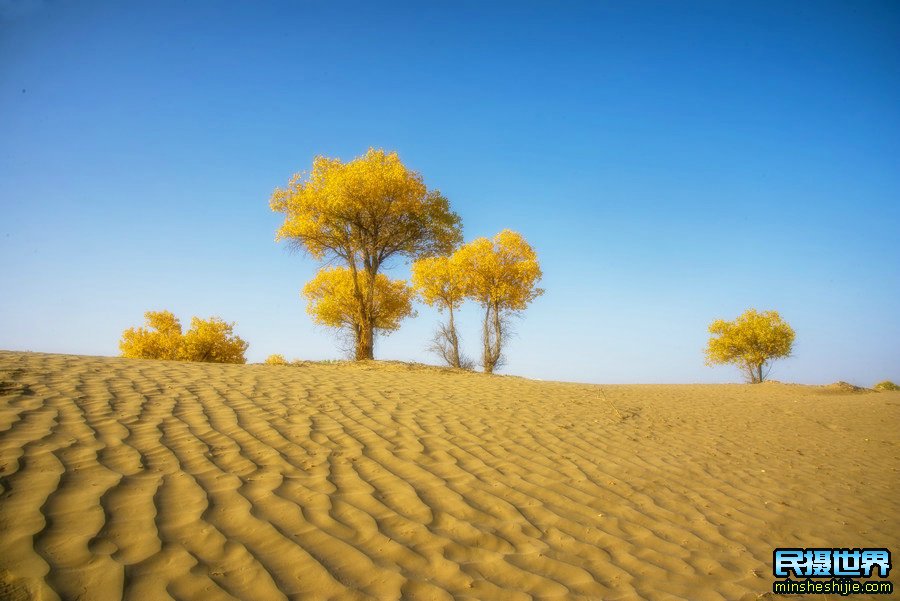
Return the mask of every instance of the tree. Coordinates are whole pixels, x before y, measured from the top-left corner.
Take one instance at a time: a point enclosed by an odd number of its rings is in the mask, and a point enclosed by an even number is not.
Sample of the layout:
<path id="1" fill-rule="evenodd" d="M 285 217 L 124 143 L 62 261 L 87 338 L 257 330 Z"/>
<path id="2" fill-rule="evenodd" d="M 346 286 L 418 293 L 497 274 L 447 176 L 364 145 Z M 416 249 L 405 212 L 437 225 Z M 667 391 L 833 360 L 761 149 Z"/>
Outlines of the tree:
<path id="1" fill-rule="evenodd" d="M 711 323 L 708 329 L 713 336 L 709 339 L 706 351 L 706 364 L 711 366 L 717 364 L 736 364 L 744 373 L 750 383 L 759 383 L 764 381 L 768 375 L 771 361 L 790 356 L 795 338 L 795 332 L 780 316 L 776 311 L 757 312 L 754 308 L 750 308 L 733 321 L 716 320 Z"/>
<path id="2" fill-rule="evenodd" d="M 146 321 L 146 327 L 129 328 L 123 332 L 119 347 L 123 357 L 165 360 L 175 360 L 179 358 L 179 353 L 182 337 L 182 326 L 172 312 L 164 311 L 149 311 L 144 314 Z"/>
<path id="3" fill-rule="evenodd" d="M 123 357 L 134 358 L 231 363 L 246 363 L 244 353 L 248 347 L 247 343 L 233 334 L 233 323 L 227 323 L 216 316 L 204 321 L 194 316 L 191 322 L 191 328 L 186 334 L 182 334 L 182 327 L 178 319 L 169 311 L 149 312 L 145 313 L 147 327 L 131 328 L 124 331 L 119 346 Z"/>
<path id="4" fill-rule="evenodd" d="M 311 173 L 294 175 L 286 188 L 275 190 L 270 200 L 270 209 L 285 214 L 285 220 L 277 232 L 275 240 L 286 240 L 319 260 L 325 259 L 341 261 L 349 270 L 355 338 L 355 359 L 372 359 L 377 301 L 375 288 L 382 267 L 394 257 L 416 258 L 448 254 L 461 242 L 461 220 L 450 208 L 448 200 L 436 190 L 428 190 L 419 174 L 406 168 L 396 153 L 370 149 L 365 155 L 346 163 L 338 159 L 315 157 Z"/>
<path id="5" fill-rule="evenodd" d="M 228 323 L 217 317 L 212 317 L 207 320 L 202 320 L 194 316 L 191 321 L 191 328 L 183 337 L 179 358 L 188 361 L 223 363 L 247 363 L 244 354 L 249 344 L 233 333 L 234 323 Z"/>
<path id="6" fill-rule="evenodd" d="M 385 334 L 397 330 L 402 319 L 414 315 L 412 304 L 414 293 L 404 280 L 393 280 L 384 274 L 377 274 L 373 285 L 369 280 L 368 274 L 364 272 L 358 274 L 358 284 L 354 282 L 352 271 L 347 267 L 323 268 L 304 286 L 303 293 L 308 302 L 307 311 L 316 323 L 340 329 L 350 334 L 355 342 L 360 340 L 364 326 L 360 321 L 358 299 L 356 295 L 357 284 L 371 290 L 373 302 L 369 315 L 368 325 L 375 332 Z M 359 352 L 354 355 L 360 360 Z M 358 347 L 355 343 L 354 349 L 358 351 Z"/>
<path id="7" fill-rule="evenodd" d="M 491 373 L 501 364 L 503 347 L 508 333 L 508 316 L 524 310 L 530 302 L 542 294 L 543 290 L 536 286 L 542 275 L 535 251 L 518 232 L 503 230 L 492 239 L 478 238 L 458 250 L 459 260 L 466 275 L 466 288 L 467 296 L 479 302 L 484 309 L 482 340 L 483 344 L 482 363 L 485 373 Z"/>
<path id="8" fill-rule="evenodd" d="M 448 310 L 448 324 L 441 324 L 435 337 L 432 349 L 444 359 L 453 368 L 471 368 L 471 362 L 460 355 L 459 346 L 459 339 L 454 320 L 454 311 L 460 307 L 466 296 L 466 274 L 462 255 L 457 252 L 450 256 L 424 258 L 414 262 L 411 269 L 412 283 L 422 301 L 430 306 L 436 306 L 439 311 Z"/>

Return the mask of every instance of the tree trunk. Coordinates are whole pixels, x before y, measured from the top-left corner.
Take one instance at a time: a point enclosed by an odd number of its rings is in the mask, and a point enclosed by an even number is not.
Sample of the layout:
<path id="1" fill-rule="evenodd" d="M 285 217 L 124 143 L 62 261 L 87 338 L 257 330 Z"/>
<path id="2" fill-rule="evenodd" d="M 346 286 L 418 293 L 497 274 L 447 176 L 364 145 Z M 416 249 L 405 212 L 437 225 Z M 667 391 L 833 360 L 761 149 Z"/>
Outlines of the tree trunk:
<path id="1" fill-rule="evenodd" d="M 458 336 L 455 329 L 453 306 L 449 304 L 449 316 L 448 335 L 451 346 L 451 362 L 453 367 L 457 368 L 461 368 L 461 364 L 459 352 L 459 347 Z"/>
<path id="2" fill-rule="evenodd" d="M 499 314 L 499 306 L 495 304 L 487 304 L 483 326 L 483 365 L 485 373 L 492 374 L 499 361 L 502 349 L 502 324 Z"/>
<path id="3" fill-rule="evenodd" d="M 499 305 L 496 303 L 493 309 L 494 344 L 492 350 L 493 365 L 496 366 L 500 360 L 503 340 L 503 336 L 501 319 L 499 315 Z"/>
<path id="4" fill-rule="evenodd" d="M 354 354 L 354 359 L 358 360 L 373 359 L 373 354 L 372 333 L 371 322 L 368 318 L 370 314 L 365 293 L 360 285 L 359 278 L 359 272 L 355 260 L 351 257 L 348 261 L 352 276 L 354 297 L 357 302 L 357 314 L 353 329 L 355 337 Z"/>
<path id="5" fill-rule="evenodd" d="M 747 362 L 744 366 L 744 370 L 746 375 L 747 381 L 754 384 L 763 382 L 763 371 L 764 363 L 753 363 Z"/>
<path id="6" fill-rule="evenodd" d="M 486 304 L 486 309 L 483 324 L 483 356 L 482 361 L 484 372 L 488 374 L 493 373 L 494 366 L 494 362 L 492 359 L 490 333 L 490 322 L 491 308 L 490 304 Z"/>
<path id="7" fill-rule="evenodd" d="M 356 331 L 355 360 L 369 360 L 374 359 L 374 334 L 371 322 L 358 324 Z"/>
<path id="8" fill-rule="evenodd" d="M 374 359 L 374 283 L 378 267 L 366 257 L 363 262 L 363 272 L 368 278 L 367 284 L 363 289 L 359 281 L 359 271 L 354 259 L 348 261 L 352 276 L 354 287 L 354 295 L 358 304 L 358 322 L 354 327 L 355 339 L 355 348 L 354 357 L 357 361 Z"/>

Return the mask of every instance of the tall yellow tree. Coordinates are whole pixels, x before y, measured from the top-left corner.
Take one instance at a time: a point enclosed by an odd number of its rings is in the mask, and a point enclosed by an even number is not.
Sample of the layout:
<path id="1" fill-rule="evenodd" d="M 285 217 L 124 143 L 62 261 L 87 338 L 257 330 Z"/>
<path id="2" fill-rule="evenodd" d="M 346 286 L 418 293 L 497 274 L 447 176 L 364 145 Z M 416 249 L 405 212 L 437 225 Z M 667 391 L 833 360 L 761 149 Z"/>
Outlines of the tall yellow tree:
<path id="1" fill-rule="evenodd" d="M 467 276 L 462 255 L 458 252 L 450 256 L 428 257 L 414 262 L 411 269 L 412 283 L 422 301 L 430 306 L 436 306 L 439 311 L 448 310 L 448 324 L 441 324 L 435 337 L 432 349 L 452 367 L 461 368 L 470 368 L 472 363 L 460 355 L 459 339 L 454 320 L 454 312 L 465 301 Z"/>
<path id="2" fill-rule="evenodd" d="M 759 383 L 765 380 L 769 372 L 771 361 L 790 356 L 795 338 L 795 332 L 780 316 L 777 311 L 768 311 L 758 312 L 751 307 L 732 322 L 719 319 L 712 322 L 708 329 L 712 335 L 708 342 L 706 353 L 706 363 L 711 366 L 717 364 L 736 364 L 743 372 L 750 383 Z"/>
<path id="3" fill-rule="evenodd" d="M 354 321 L 357 325 L 354 355 L 358 359 L 373 359 L 377 276 L 388 261 L 396 257 L 416 258 L 446 254 L 452 251 L 461 240 L 461 220 L 450 208 L 448 200 L 437 190 L 428 190 L 420 174 L 405 168 L 397 153 L 370 149 L 365 155 L 348 162 L 319 156 L 314 160 L 311 172 L 294 175 L 286 188 L 276 189 L 270 200 L 270 209 L 285 214 L 285 220 L 277 232 L 275 240 L 286 240 L 318 259 L 338 260 L 348 267 L 352 288 Z"/>
<path id="4" fill-rule="evenodd" d="M 485 373 L 492 373 L 502 360 L 502 350 L 508 333 L 507 316 L 523 310 L 544 291 L 536 286 L 542 275 L 535 251 L 519 233 L 509 230 L 503 230 L 492 239 L 478 238 L 460 248 L 458 252 L 460 263 L 465 274 L 467 296 L 479 302 L 484 310 L 482 340 L 483 344 L 482 363 Z"/>
<path id="5" fill-rule="evenodd" d="M 352 335 L 354 342 L 359 340 L 363 326 L 360 322 L 360 315 L 353 275 L 350 269 L 345 267 L 322 268 L 312 280 L 307 283 L 302 292 L 308 302 L 307 311 L 316 323 L 337 328 Z M 404 280 L 393 280 L 384 274 L 376 274 L 374 285 L 369 286 L 368 275 L 364 272 L 359 274 L 360 284 L 372 290 L 373 303 L 370 315 L 370 327 L 377 333 L 386 334 L 398 329 L 402 319 L 414 315 L 412 304 L 414 293 Z"/>

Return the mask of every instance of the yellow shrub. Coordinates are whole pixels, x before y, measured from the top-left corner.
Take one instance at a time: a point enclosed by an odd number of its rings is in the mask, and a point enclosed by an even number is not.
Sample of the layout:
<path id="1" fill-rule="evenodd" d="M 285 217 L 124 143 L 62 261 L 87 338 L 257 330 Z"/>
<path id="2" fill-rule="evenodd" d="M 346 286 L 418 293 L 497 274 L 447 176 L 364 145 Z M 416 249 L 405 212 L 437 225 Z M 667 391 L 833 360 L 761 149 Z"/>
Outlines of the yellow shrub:
<path id="1" fill-rule="evenodd" d="M 245 352 L 249 345 L 239 337 L 233 334 L 233 323 L 228 323 L 217 317 L 212 317 L 208 320 L 204 320 L 194 317 L 191 322 L 191 329 L 184 335 L 179 355 L 181 359 L 188 361 L 226 363 L 246 363 Z"/>
<path id="2" fill-rule="evenodd" d="M 249 345 L 233 333 L 233 323 L 227 323 L 216 316 L 204 321 L 194 316 L 191 322 L 191 328 L 186 334 L 182 334 L 182 328 L 178 319 L 170 311 L 150 312 L 145 313 L 148 327 L 130 328 L 124 331 L 119 346 L 123 357 L 150 359 L 183 360 L 188 361 L 230 363 L 246 363 L 244 354 Z"/>
<path id="3" fill-rule="evenodd" d="M 165 360 L 173 360 L 178 359 L 182 338 L 182 328 L 178 319 L 170 311 L 149 311 L 145 313 L 146 327 L 130 328 L 124 331 L 119 346 L 123 357 Z"/>

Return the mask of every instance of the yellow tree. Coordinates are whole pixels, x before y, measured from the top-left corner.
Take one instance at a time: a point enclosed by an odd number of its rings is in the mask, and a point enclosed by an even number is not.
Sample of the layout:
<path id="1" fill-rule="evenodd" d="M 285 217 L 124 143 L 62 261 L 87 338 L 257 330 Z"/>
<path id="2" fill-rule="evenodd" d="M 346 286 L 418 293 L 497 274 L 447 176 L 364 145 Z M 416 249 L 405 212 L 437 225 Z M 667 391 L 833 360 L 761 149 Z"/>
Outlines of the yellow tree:
<path id="1" fill-rule="evenodd" d="M 245 352 L 249 344 L 233 333 L 234 323 L 228 323 L 217 317 L 204 320 L 194 317 L 191 321 L 191 327 L 183 338 L 178 358 L 188 361 L 246 364 Z"/>
<path id="2" fill-rule="evenodd" d="M 370 149 L 365 155 L 348 162 L 319 156 L 314 160 L 311 173 L 294 175 L 286 188 L 275 190 L 270 200 L 270 209 L 285 214 L 285 220 L 277 232 L 275 240 L 286 240 L 318 259 L 338 260 L 347 266 L 352 287 L 353 321 L 356 326 L 355 359 L 372 359 L 377 302 L 375 287 L 380 280 L 376 277 L 388 261 L 396 257 L 416 258 L 450 253 L 461 240 L 461 219 L 451 211 L 447 199 L 436 190 L 428 190 L 419 174 L 406 168 L 396 153 Z"/>
<path id="3" fill-rule="evenodd" d="M 182 337 L 182 326 L 172 312 L 165 311 L 149 311 L 145 313 L 146 327 L 129 328 L 123 332 L 119 347 L 123 357 L 134 358 L 169 360 L 178 360 Z"/>
<path id="4" fill-rule="evenodd" d="M 307 283 L 302 292 L 308 301 L 307 311 L 316 323 L 337 328 L 352 335 L 356 351 L 363 327 L 360 321 L 358 298 L 356 294 L 357 286 L 361 286 L 372 290 L 373 303 L 371 308 L 369 326 L 377 333 L 387 334 L 399 328 L 402 319 L 414 315 L 412 304 L 414 293 L 404 280 L 393 280 L 384 274 L 377 274 L 373 285 L 368 281 L 369 276 L 364 272 L 358 274 L 359 284 L 355 283 L 352 271 L 347 267 L 322 268 L 312 280 Z M 356 359 L 360 359 L 357 352 Z"/>
<path id="5" fill-rule="evenodd" d="M 454 312 L 466 298 L 466 273 L 462 255 L 458 252 L 450 256 L 427 257 L 414 262 L 411 269 L 411 275 L 413 286 L 423 302 L 430 306 L 436 306 L 439 311 L 448 310 L 448 324 L 441 324 L 435 337 L 432 349 L 444 359 L 451 367 L 462 368 L 471 368 L 470 362 L 460 356 L 459 339 L 454 320 Z"/>
<path id="6" fill-rule="evenodd" d="M 537 286 L 542 274 L 535 251 L 519 233 L 509 230 L 503 230 L 492 239 L 478 238 L 460 248 L 458 258 L 466 276 L 466 288 L 467 296 L 479 302 L 484 309 L 482 340 L 483 344 L 482 363 L 485 373 L 491 373 L 500 364 L 508 327 L 506 317 L 513 313 L 524 310 L 530 302 L 544 292 Z"/>
<path id="7" fill-rule="evenodd" d="M 719 319 L 712 322 L 708 329 L 713 336 L 709 339 L 706 351 L 706 363 L 711 366 L 717 364 L 735 364 L 743 371 L 749 382 L 754 383 L 763 382 L 768 374 L 772 360 L 790 356 L 796 332 L 774 311 L 758 312 L 751 307 L 732 322 Z"/>

